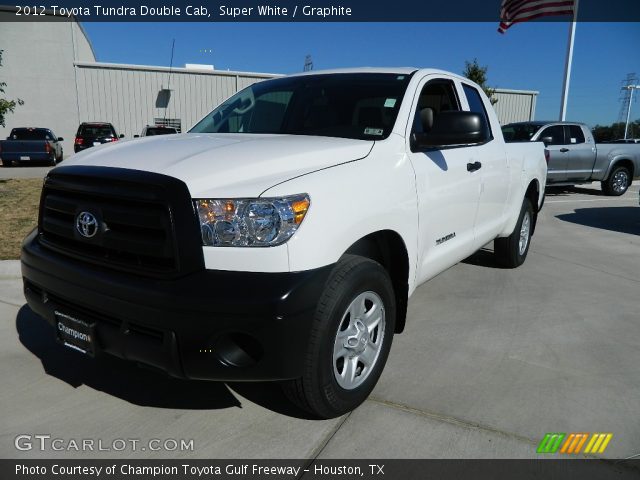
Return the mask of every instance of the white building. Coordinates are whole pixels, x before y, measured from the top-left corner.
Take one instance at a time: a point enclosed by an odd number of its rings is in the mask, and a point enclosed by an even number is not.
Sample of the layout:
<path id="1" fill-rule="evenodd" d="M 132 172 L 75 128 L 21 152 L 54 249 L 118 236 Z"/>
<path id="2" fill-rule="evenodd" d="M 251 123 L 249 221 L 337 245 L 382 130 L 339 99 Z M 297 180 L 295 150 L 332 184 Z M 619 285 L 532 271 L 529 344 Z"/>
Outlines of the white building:
<path id="1" fill-rule="evenodd" d="M 536 91 L 504 89 L 496 89 L 493 97 L 498 100 L 494 105 L 497 114 L 501 125 L 516 122 L 534 120 L 537 96 L 540 92 Z"/>

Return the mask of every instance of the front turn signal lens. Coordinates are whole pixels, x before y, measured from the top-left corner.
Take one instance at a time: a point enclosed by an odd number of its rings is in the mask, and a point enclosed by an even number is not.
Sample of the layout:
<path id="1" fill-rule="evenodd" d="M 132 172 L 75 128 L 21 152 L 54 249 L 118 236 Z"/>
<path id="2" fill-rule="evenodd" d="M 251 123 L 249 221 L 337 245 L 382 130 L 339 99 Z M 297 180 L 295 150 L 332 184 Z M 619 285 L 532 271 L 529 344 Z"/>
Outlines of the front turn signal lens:
<path id="1" fill-rule="evenodd" d="M 310 201 L 308 197 L 304 197 L 303 199 L 295 201 L 291 203 L 291 208 L 294 213 L 294 221 L 296 225 L 301 224 L 308 210 L 310 205 Z"/>

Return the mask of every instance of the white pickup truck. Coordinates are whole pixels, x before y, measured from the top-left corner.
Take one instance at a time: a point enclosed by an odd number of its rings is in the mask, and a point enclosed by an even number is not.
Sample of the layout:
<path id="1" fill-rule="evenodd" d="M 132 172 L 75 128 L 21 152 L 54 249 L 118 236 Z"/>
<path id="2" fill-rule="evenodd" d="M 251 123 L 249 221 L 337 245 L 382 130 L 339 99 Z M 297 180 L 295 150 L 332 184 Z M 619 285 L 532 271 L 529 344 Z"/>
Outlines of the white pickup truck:
<path id="1" fill-rule="evenodd" d="M 416 287 L 493 241 L 498 261 L 512 268 L 524 263 L 543 200 L 547 169 L 542 143 L 505 144 L 496 115 L 481 89 L 465 78 L 438 70 L 396 69 L 358 69 L 307 73 L 255 83 L 227 100 L 185 134 L 145 138 L 92 149 L 70 158 L 67 165 L 50 171 L 44 182 L 38 227 L 23 241 L 22 262 L 25 294 L 31 309 L 50 322 L 60 343 L 92 357 L 104 352 L 189 379 L 281 381 L 292 401 L 319 417 L 334 417 L 357 407 L 372 391 L 384 367 L 394 334 L 404 330 L 407 302 Z"/>

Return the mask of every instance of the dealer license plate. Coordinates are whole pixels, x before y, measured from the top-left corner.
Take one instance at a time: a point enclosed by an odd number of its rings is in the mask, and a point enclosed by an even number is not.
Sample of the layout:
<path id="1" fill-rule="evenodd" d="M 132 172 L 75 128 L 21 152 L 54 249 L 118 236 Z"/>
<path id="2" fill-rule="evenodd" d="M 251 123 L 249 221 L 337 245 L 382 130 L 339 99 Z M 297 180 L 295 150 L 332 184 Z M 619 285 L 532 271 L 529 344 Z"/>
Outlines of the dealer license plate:
<path id="1" fill-rule="evenodd" d="M 93 356 L 95 352 L 95 324 L 86 322 L 68 314 L 55 311 L 57 339 L 65 346 L 88 355 Z"/>

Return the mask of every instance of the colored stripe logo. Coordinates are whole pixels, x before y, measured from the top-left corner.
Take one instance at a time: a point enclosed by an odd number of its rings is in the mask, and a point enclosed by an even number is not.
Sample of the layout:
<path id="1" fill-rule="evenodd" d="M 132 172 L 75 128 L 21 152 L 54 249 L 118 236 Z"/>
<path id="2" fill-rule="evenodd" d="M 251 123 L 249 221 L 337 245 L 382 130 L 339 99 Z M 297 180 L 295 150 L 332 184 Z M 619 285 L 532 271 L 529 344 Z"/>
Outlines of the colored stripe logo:
<path id="1" fill-rule="evenodd" d="M 599 433 L 594 435 L 586 446 L 585 453 L 603 453 L 607 447 L 612 437 L 612 433 Z"/>
<path id="2" fill-rule="evenodd" d="M 556 453 L 562 441 L 566 435 L 565 433 L 547 433 L 543 439 L 538 446 L 537 453 Z"/>
<path id="3" fill-rule="evenodd" d="M 553 454 L 557 453 L 566 454 L 579 454 L 585 446 L 583 453 L 588 454 L 603 454 L 612 438 L 612 433 L 593 433 L 578 432 L 574 433 L 546 433 L 537 448 L 537 453 L 548 454 Z"/>

